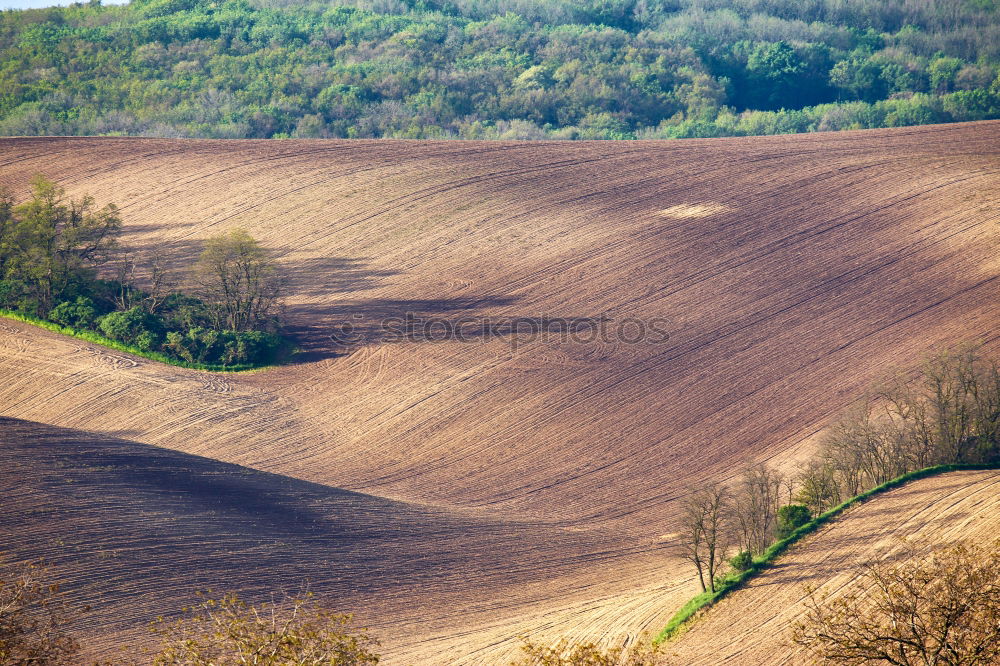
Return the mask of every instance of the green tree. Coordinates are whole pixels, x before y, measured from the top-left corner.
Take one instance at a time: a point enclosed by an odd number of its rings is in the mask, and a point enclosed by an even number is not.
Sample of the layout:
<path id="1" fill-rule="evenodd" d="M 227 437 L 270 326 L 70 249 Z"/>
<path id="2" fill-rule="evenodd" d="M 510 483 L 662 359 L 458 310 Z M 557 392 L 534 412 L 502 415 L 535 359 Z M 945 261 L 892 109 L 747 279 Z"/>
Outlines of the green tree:
<path id="1" fill-rule="evenodd" d="M 732 569 L 736 571 L 747 571 L 753 564 L 753 554 L 746 550 L 740 550 L 734 556 L 729 559 L 729 564 Z"/>
<path id="2" fill-rule="evenodd" d="M 781 41 L 774 43 L 758 45 L 749 56 L 747 67 L 751 89 L 750 98 L 756 102 L 755 108 L 765 109 L 794 108 L 802 105 L 797 103 L 797 96 L 802 94 L 801 88 L 804 82 L 802 75 L 806 70 L 806 65 L 788 43 Z"/>
<path id="3" fill-rule="evenodd" d="M 847 93 L 848 98 L 872 102 L 884 98 L 887 93 L 887 84 L 883 78 L 883 66 L 867 57 L 860 57 L 840 61 L 834 65 L 830 72 L 830 81 L 833 86 Z"/>
<path id="4" fill-rule="evenodd" d="M 71 328 L 80 329 L 88 329 L 92 327 L 97 317 L 97 311 L 92 300 L 86 297 L 80 296 L 74 301 L 65 301 L 58 304 L 50 313 L 49 318 L 55 322 Z"/>
<path id="5" fill-rule="evenodd" d="M 931 90 L 939 94 L 950 92 L 953 90 L 956 77 L 963 63 L 957 58 L 940 56 L 933 59 L 928 68 L 930 79 Z"/>
<path id="6" fill-rule="evenodd" d="M 32 181 L 32 195 L 27 202 L 13 208 L 11 216 L 3 224 L 0 250 L 3 254 L 4 279 L 15 281 L 23 286 L 36 315 L 45 317 L 56 303 L 69 295 L 83 283 L 93 279 L 94 269 L 116 244 L 121 225 L 117 209 L 112 203 L 98 210 L 92 197 L 85 196 L 77 200 L 67 199 L 63 189 L 42 176 L 36 176 Z M 6 204 L 0 203 L 1 210 Z"/>
<path id="7" fill-rule="evenodd" d="M 810 461 L 801 471 L 797 479 L 799 486 L 794 498 L 798 502 L 806 506 L 812 514 L 817 515 L 839 503 L 842 499 L 841 486 L 837 477 L 837 471 L 831 461 L 820 459 Z"/>
<path id="8" fill-rule="evenodd" d="M 206 299 L 215 311 L 217 328 L 238 331 L 266 329 L 272 322 L 274 311 L 283 293 L 283 281 L 274 262 L 266 251 L 244 229 L 234 229 L 228 233 L 209 239 L 196 265 L 196 273 Z"/>
<path id="9" fill-rule="evenodd" d="M 777 515 L 776 538 L 780 540 L 785 538 L 791 534 L 797 529 L 810 521 L 812 516 L 808 507 L 800 504 L 791 504 L 782 506 L 778 510 Z"/>

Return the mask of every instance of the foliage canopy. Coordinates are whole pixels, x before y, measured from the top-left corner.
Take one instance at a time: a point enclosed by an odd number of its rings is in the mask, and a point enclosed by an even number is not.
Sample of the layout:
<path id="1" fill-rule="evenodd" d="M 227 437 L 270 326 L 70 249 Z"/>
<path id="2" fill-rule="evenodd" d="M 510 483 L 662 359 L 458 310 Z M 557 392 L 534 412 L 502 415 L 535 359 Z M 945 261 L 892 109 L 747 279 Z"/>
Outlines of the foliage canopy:
<path id="1" fill-rule="evenodd" d="M 0 135 L 93 134 L 218 137 L 577 138 L 638 138 L 743 135 L 880 127 L 1000 117 L 1000 25 L 995 1 L 973 0 L 525 0 L 336 0 L 329 2 L 274 0 L 136 0 L 125 6 L 102 6 L 98 3 L 0 13 Z"/>

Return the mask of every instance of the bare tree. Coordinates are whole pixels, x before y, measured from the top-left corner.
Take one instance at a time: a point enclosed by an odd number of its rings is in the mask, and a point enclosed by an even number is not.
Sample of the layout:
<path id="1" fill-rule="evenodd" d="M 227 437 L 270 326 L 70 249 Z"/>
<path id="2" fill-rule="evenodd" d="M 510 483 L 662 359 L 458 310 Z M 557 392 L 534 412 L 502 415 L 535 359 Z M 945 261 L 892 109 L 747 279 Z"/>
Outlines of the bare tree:
<path id="1" fill-rule="evenodd" d="M 936 438 L 940 462 L 967 463 L 972 445 L 971 428 L 974 421 L 974 403 L 973 396 L 976 384 L 975 353 L 972 349 L 962 349 L 955 352 L 945 352 L 930 359 L 923 368 L 920 384 L 929 409 L 929 415 Z"/>
<path id="2" fill-rule="evenodd" d="M 823 443 L 822 457 L 833 469 L 843 496 L 851 496 L 910 471 L 938 464 L 985 462 L 1000 459 L 1000 368 L 997 363 L 983 358 L 976 347 L 967 346 L 937 354 L 928 360 L 919 371 L 908 376 L 899 374 L 881 385 L 868 397 L 860 401 L 838 422 L 831 428 Z"/>
<path id="3" fill-rule="evenodd" d="M 147 312 L 153 313 L 157 312 L 176 285 L 164 255 L 160 250 L 156 249 L 143 259 L 136 250 L 126 245 L 118 245 L 112 253 L 110 264 L 114 276 L 115 288 L 113 295 L 115 305 L 118 310 L 124 311 L 141 304 Z M 148 272 L 146 279 L 142 281 L 138 275 L 143 272 Z"/>
<path id="4" fill-rule="evenodd" d="M 928 414 L 928 405 L 912 387 L 913 380 L 900 373 L 875 389 L 875 396 L 881 403 L 885 419 L 899 431 L 899 435 L 905 442 L 907 467 L 911 469 L 920 469 L 935 464 L 939 458 L 935 437 Z"/>
<path id="5" fill-rule="evenodd" d="M 115 287 L 113 296 L 116 308 L 121 311 L 129 310 L 134 306 L 139 292 L 135 282 L 136 261 L 134 252 L 129 246 L 121 245 L 113 253 L 111 264 L 114 276 Z"/>
<path id="6" fill-rule="evenodd" d="M 974 459 L 980 462 L 1000 462 L 1000 365 L 994 360 L 979 359 L 976 370 L 976 383 L 973 389 L 974 412 L 973 423 L 973 435 L 975 443 Z"/>
<path id="7" fill-rule="evenodd" d="M 177 286 L 175 278 L 169 267 L 166 257 L 160 250 L 154 250 L 148 259 L 149 277 L 145 290 L 144 304 L 147 310 L 152 313 L 158 312 L 164 301 Z"/>
<path id="8" fill-rule="evenodd" d="M 753 554 L 760 554 L 771 544 L 774 534 L 777 510 L 780 504 L 780 496 L 784 481 L 782 475 L 762 464 L 746 469 L 736 490 L 732 513 L 732 522 L 741 539 L 741 548 Z"/>
<path id="9" fill-rule="evenodd" d="M 999 540 L 990 549 L 962 543 L 935 550 L 929 557 L 912 551 L 909 560 L 895 566 L 876 563 L 866 566 L 861 587 L 833 600 L 811 596 L 806 618 L 794 626 L 792 640 L 808 649 L 825 661 L 844 664 L 888 663 L 901 666 L 922 665 L 988 665 L 1000 662 L 1000 544 Z"/>
<path id="10" fill-rule="evenodd" d="M 834 425 L 824 440 L 824 454 L 838 472 L 846 496 L 852 496 L 864 489 L 879 485 L 909 470 L 908 441 L 906 431 L 895 424 L 892 419 L 882 416 L 877 398 L 867 397 L 855 404 L 844 418 Z"/>
<path id="11" fill-rule="evenodd" d="M 715 579 L 723 564 L 729 548 L 728 534 L 726 529 L 731 505 L 731 495 L 727 488 L 719 484 L 712 484 L 691 495 L 685 503 L 682 521 L 681 544 L 682 555 L 695 565 L 702 591 L 716 591 Z"/>

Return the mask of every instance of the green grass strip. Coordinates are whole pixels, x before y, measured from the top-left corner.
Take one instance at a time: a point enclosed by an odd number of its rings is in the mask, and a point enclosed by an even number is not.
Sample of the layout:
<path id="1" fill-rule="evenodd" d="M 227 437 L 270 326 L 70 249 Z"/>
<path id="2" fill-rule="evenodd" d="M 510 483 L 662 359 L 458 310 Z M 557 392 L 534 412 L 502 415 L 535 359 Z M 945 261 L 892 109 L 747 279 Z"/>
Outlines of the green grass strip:
<path id="1" fill-rule="evenodd" d="M 88 330 L 79 330 L 67 327 L 31 316 L 8 310 L 0 309 L 0 317 L 22 322 L 64 335 L 70 336 L 112 349 L 171 365 L 190 369 L 217 372 L 241 372 L 273 367 L 273 364 L 247 364 L 229 365 L 192 363 L 153 351 L 143 351 L 136 347 L 110 339 Z"/>
<path id="2" fill-rule="evenodd" d="M 712 605 L 731 592 L 740 588 L 751 578 L 762 571 L 787 550 L 790 546 L 818 529 L 849 508 L 876 495 L 900 486 L 908 482 L 944 473 L 961 470 L 983 470 L 1000 469 L 1000 464 L 949 464 L 929 467 L 904 474 L 849 499 L 839 505 L 828 510 L 796 530 L 787 537 L 772 544 L 762 555 L 755 557 L 750 568 L 745 571 L 725 577 L 714 593 L 710 592 L 701 593 L 690 600 L 670 618 L 667 624 L 654 640 L 654 645 L 675 637 L 687 622 L 699 611 Z"/>

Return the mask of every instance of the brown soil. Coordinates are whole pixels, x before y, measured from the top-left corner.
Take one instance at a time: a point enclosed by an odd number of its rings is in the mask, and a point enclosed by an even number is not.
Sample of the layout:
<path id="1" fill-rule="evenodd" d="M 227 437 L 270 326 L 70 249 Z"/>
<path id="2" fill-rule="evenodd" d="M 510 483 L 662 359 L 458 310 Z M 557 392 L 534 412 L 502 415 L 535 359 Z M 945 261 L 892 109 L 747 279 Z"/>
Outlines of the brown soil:
<path id="1" fill-rule="evenodd" d="M 161 249 L 183 266 L 195 257 L 204 238 L 239 225 L 279 253 L 292 279 L 287 316 L 305 351 L 296 363 L 259 373 L 223 376 L 168 367 L 11 322 L 0 326 L 0 415 L 86 432 L 84 441 L 123 440 L 242 466 L 367 497 L 376 506 L 431 511 L 460 534 L 471 521 L 535 527 L 486 530 L 479 545 L 447 558 L 448 530 L 410 542 L 411 557 L 426 560 L 436 585 L 405 568 L 311 571 L 314 583 L 336 589 L 385 636 L 389 663 L 493 663 L 516 644 L 517 632 L 617 640 L 660 625 L 695 588 L 687 569 L 666 555 L 678 498 L 705 479 L 731 479 L 745 463 L 767 459 L 783 465 L 812 446 L 810 437 L 872 380 L 942 344 L 978 337 L 995 346 L 998 312 L 1000 122 L 865 132 L 682 142 L 499 143 L 374 141 L 207 141 L 98 138 L 0 139 L 0 180 L 21 195 L 34 172 L 122 207 L 130 242 L 145 250 Z M 511 327 L 546 316 L 605 323 L 608 340 L 511 342 L 467 319 L 468 341 L 390 342 L 380 320 L 408 312 L 449 322 L 483 316 Z M 669 340 L 628 343 L 613 334 L 629 318 L 663 318 Z M 360 338 L 349 346 L 336 344 L 330 334 L 343 321 L 352 322 Z M 419 531 L 426 514 L 405 512 L 407 528 Z M 132 572 L 136 585 L 159 585 L 149 572 Z M 231 586 L 255 586 L 236 574 Z M 15 540 L 15 553 L 32 552 Z"/>

